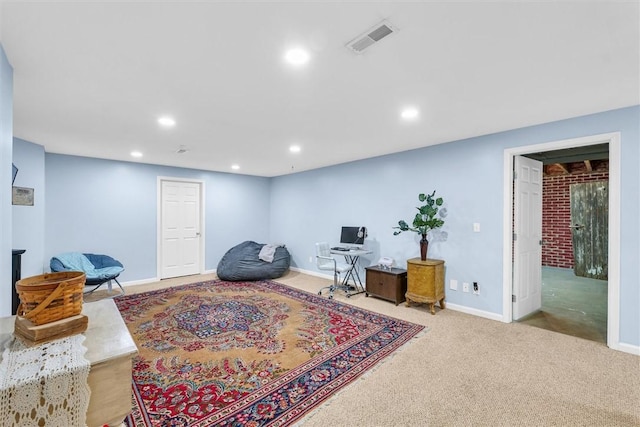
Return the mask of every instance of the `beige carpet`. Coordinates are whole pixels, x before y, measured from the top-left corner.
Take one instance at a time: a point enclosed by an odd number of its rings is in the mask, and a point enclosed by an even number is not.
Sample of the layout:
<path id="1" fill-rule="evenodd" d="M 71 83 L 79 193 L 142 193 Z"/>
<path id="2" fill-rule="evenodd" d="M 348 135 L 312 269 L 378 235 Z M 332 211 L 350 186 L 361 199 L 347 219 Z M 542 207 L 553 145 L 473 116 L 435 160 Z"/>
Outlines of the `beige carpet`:
<path id="1" fill-rule="evenodd" d="M 426 306 L 396 306 L 391 303 L 361 294 L 347 299 L 338 291 L 335 298 L 346 303 L 427 326 L 429 331 L 414 339 L 372 371 L 335 396 L 300 422 L 304 427 L 351 426 L 548 426 L 640 426 L 640 357 L 608 349 L 605 345 L 516 323 L 506 324 L 448 310 L 437 310 L 435 316 L 429 314 Z M 276 281 L 314 293 L 329 281 L 293 272 Z M 157 283 L 124 288 L 130 293 L 210 279 L 216 276 L 208 275 L 165 280 Z M 98 292 L 87 300 L 105 295 Z"/>

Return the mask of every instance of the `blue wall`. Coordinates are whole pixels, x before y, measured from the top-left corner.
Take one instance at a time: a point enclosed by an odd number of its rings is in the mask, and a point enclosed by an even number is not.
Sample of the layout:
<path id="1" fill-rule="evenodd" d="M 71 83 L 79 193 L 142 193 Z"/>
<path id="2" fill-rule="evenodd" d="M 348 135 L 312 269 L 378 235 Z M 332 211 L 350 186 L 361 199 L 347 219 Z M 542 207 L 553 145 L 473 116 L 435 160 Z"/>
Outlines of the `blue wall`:
<path id="1" fill-rule="evenodd" d="M 640 106 L 623 109 L 444 144 L 381 157 L 274 178 L 271 191 L 271 240 L 286 242 L 293 255 L 292 264 L 304 270 L 315 271 L 314 243 L 318 241 L 338 242 L 340 225 L 363 225 L 368 227 L 369 235 L 367 245 L 375 253 L 362 260 L 364 265 L 375 263 L 380 256 L 391 256 L 401 267 L 408 258 L 419 256 L 418 237 L 414 232 L 393 236 L 393 228 L 401 218 L 410 222 L 418 205 L 417 194 L 435 190 L 444 198 L 448 213 L 443 230 L 446 234 L 446 241 L 432 242 L 429 247 L 429 257 L 446 260 L 446 281 L 457 279 L 459 283 L 476 281 L 480 284 L 481 294 L 447 291 L 448 302 L 501 316 L 503 299 L 503 157 L 505 149 L 604 133 L 621 131 L 622 173 L 622 203 L 620 341 L 636 346 L 640 344 L 639 229 L 639 146 Z M 481 227 L 481 233 L 474 233 L 472 227 L 477 221 Z"/>
<path id="2" fill-rule="evenodd" d="M 640 346 L 640 226 L 640 176 L 637 165 L 640 159 L 640 106 L 628 108 L 444 144 L 396 154 L 268 179 L 247 176 L 51 154 L 45 154 L 46 188 L 44 259 L 62 251 L 77 250 L 109 253 L 122 260 L 128 268 L 122 276 L 125 281 L 145 280 L 156 277 L 156 238 L 157 176 L 165 176 L 204 180 L 206 188 L 206 269 L 213 270 L 227 249 L 244 240 L 285 243 L 292 254 L 292 266 L 315 272 L 314 243 L 320 241 L 337 243 L 341 225 L 363 225 L 368 227 L 369 234 L 366 244 L 374 253 L 362 259 L 364 265 L 375 263 L 380 256 L 391 256 L 402 266 L 406 259 L 418 256 L 418 236 L 412 233 L 393 236 L 393 227 L 400 218 L 410 221 L 418 204 L 417 193 L 435 190 L 444 198 L 448 214 L 441 239 L 430 244 L 429 257 L 446 259 L 446 279 L 480 283 L 481 295 L 449 291 L 446 298 L 450 303 L 491 314 L 502 316 L 503 155 L 504 149 L 612 132 L 621 132 L 621 201 L 620 342 Z M 481 224 L 481 233 L 473 233 L 472 223 Z"/>
<path id="3" fill-rule="evenodd" d="M 266 243 L 269 236 L 269 179 L 230 174 L 54 154 L 45 154 L 47 195 L 44 252 L 45 259 L 62 252 L 72 251 L 106 253 L 120 260 L 127 267 L 122 276 L 123 281 L 147 280 L 156 277 L 157 209 L 157 177 L 162 176 L 202 180 L 205 184 L 205 270 L 215 270 L 220 257 L 231 247 L 245 240 L 253 240 Z"/>
<path id="4" fill-rule="evenodd" d="M 13 70 L 7 59 L 3 48 L 0 44 L 0 253 L 3 253 L 0 257 L 0 316 L 7 316 L 11 314 L 12 261 L 9 255 L 12 248 L 12 210 L 11 199 L 12 165 L 12 153 L 13 145 L 12 141 L 13 127 Z"/>
<path id="5" fill-rule="evenodd" d="M 27 277 L 41 274 L 48 271 L 48 265 L 43 264 L 44 253 L 43 237 L 45 233 L 45 208 L 46 204 L 45 189 L 45 156 L 44 147 L 15 138 L 13 142 L 13 162 L 19 170 L 14 185 L 34 189 L 34 206 L 13 206 L 13 247 L 17 249 L 29 249 L 21 257 L 22 276 Z"/>

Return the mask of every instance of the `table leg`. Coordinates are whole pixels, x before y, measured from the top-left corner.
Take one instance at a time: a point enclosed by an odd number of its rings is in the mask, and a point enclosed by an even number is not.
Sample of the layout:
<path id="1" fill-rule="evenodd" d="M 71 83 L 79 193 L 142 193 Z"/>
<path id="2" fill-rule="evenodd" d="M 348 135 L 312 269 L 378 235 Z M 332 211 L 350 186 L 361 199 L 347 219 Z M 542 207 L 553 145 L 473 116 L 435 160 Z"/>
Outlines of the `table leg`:
<path id="1" fill-rule="evenodd" d="M 354 256 L 345 254 L 344 256 L 346 261 L 352 266 L 351 270 L 347 274 L 343 283 L 343 287 L 348 287 L 349 277 L 353 280 L 355 292 L 347 295 L 349 296 L 365 292 L 364 287 L 359 276 L 357 269 L 357 263 L 360 256 Z M 361 288 L 358 291 L 358 285 Z"/>

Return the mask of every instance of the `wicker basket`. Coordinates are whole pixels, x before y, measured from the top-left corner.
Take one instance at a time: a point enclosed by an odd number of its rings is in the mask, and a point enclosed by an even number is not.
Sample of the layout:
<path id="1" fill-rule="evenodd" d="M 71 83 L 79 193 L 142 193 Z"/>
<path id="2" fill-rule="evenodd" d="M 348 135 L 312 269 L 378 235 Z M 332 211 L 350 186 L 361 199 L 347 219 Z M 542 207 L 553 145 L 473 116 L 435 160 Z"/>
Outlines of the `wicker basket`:
<path id="1" fill-rule="evenodd" d="M 76 271 L 66 271 L 34 276 L 17 281 L 15 286 L 21 301 L 17 315 L 28 319 L 36 325 L 41 325 L 74 316 L 79 315 L 82 309 L 83 293 L 86 278 L 85 273 Z"/>

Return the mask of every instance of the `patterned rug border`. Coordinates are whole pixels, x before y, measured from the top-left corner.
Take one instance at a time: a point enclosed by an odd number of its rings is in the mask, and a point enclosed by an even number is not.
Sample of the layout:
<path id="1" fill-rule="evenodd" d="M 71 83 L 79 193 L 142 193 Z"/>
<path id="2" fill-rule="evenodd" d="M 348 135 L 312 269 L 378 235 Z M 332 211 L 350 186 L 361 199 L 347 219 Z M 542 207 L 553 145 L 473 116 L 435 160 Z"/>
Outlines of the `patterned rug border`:
<path id="1" fill-rule="evenodd" d="M 389 362 L 400 353 L 402 352 L 415 341 L 426 335 L 430 330 L 430 328 L 425 326 L 424 328 L 386 356 L 377 361 L 376 363 L 326 399 L 304 414 L 291 425 L 291 427 L 300 427 L 304 424 L 306 420 L 310 419 L 320 411 L 330 406 L 333 400 L 339 399 L 341 395 L 353 387 L 357 387 L 358 383 L 364 380 L 368 377 L 373 374 L 384 365 Z"/>
<path id="2" fill-rule="evenodd" d="M 404 329 L 382 348 L 370 354 L 310 394 L 301 402 L 279 413 L 277 417 L 259 425 L 282 426 L 298 425 L 306 415 L 312 416 L 317 410 L 325 406 L 328 400 L 377 370 L 383 363 L 388 361 L 411 342 L 425 335 L 429 329 L 425 326 L 352 305 L 342 301 L 337 301 L 276 281 L 268 280 L 249 282 L 229 282 L 214 279 L 204 281 L 181 284 L 165 288 L 137 293 L 118 297 L 117 301 L 156 296 L 173 292 L 213 286 L 223 283 L 236 284 L 247 284 L 284 295 L 289 298 L 325 308 L 336 313 L 351 317 L 360 315 L 368 321 L 376 320 L 382 323 L 402 325 Z M 190 427 L 207 426 L 220 422 L 224 425 L 235 425 L 232 420 L 243 411 L 248 411 L 262 401 L 269 401 L 272 394 L 289 386 L 293 381 L 316 367 L 321 367 L 367 339 L 367 335 L 362 337 L 354 343 L 350 341 L 339 345 L 324 353 L 322 357 L 315 357 L 290 371 L 284 376 L 252 393 L 245 399 L 234 403 L 207 418 L 189 424 Z M 147 425 L 151 425 L 146 414 L 136 383 L 133 383 L 134 398 Z M 370 335 L 379 333 L 374 331 Z"/>

